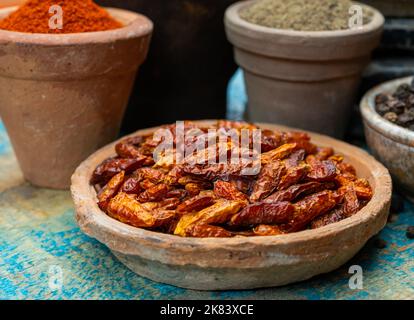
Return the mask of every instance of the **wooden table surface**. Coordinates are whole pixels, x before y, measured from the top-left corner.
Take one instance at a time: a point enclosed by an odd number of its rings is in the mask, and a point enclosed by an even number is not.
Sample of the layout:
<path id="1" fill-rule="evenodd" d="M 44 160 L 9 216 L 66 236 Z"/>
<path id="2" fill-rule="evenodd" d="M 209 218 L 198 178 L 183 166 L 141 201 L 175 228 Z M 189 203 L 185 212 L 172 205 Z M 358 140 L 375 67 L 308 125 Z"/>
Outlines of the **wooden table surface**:
<path id="1" fill-rule="evenodd" d="M 361 252 L 341 268 L 331 273 L 319 276 L 308 281 L 278 288 L 243 291 L 205 292 L 187 290 L 154 282 L 136 275 L 116 260 L 105 246 L 83 234 L 75 223 L 73 206 L 69 192 L 36 188 L 25 182 L 21 174 L 4 127 L 0 122 L 0 299 L 192 299 L 414 299 L 414 241 L 406 237 L 407 226 L 414 225 L 414 206 L 406 201 L 404 211 L 399 213 L 396 221 L 389 223 L 379 235 L 388 245 L 382 249 L 378 248 L 371 239 Z M 352 265 L 361 265 L 363 272 L 363 288 L 352 290 L 347 283 L 352 275 L 347 272 Z M 234 90 L 230 92 L 231 101 L 238 104 L 243 98 L 243 92 L 237 92 L 240 88 L 240 76 L 233 82 Z"/>

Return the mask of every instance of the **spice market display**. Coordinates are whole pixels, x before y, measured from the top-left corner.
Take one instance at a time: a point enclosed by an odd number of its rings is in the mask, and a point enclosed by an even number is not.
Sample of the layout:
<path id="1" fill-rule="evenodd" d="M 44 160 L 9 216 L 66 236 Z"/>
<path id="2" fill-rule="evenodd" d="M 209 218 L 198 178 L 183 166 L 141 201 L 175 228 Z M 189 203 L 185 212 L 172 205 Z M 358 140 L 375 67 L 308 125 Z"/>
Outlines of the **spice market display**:
<path id="1" fill-rule="evenodd" d="M 232 299 L 231 312 L 260 318 L 261 311 L 253 300 L 414 299 L 413 253 L 414 245 L 414 43 L 414 2 L 403 0 L 182 0 L 0 0 L 0 300 L 116 300 L 160 300 L 156 315 L 201 315 L 201 311 L 190 305 L 175 308 L 167 302 L 176 299 Z M 204 305 L 213 313 L 220 317 L 228 310 L 223 303 Z"/>

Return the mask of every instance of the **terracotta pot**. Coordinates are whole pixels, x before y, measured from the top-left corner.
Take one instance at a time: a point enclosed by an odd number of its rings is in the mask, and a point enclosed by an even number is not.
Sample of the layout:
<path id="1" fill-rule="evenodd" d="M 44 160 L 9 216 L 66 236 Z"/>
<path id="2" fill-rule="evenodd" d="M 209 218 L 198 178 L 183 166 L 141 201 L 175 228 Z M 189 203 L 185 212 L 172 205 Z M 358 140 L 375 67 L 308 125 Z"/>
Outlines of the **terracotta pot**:
<path id="1" fill-rule="evenodd" d="M 232 46 L 226 39 L 223 19 L 226 8 L 236 0 L 136 0 L 96 0 L 99 4 L 112 7 L 118 7 L 138 12 L 144 14 L 154 21 L 155 27 L 148 59 L 140 71 L 124 121 L 123 128 L 124 132 L 131 132 L 141 128 L 174 122 L 178 119 L 205 119 L 224 118 L 226 110 L 226 95 L 228 82 L 237 67 L 233 59 Z"/>
<path id="2" fill-rule="evenodd" d="M 150 20 L 143 16 L 123 10 L 113 9 L 110 13 L 127 26 L 110 31 L 76 34 L 55 35 L 22 33 L 0 30 L 0 113 L 4 122 L 22 170 L 26 179 L 37 186 L 63 189 L 69 187 L 71 175 L 78 164 L 95 150 L 113 140 L 117 137 L 121 123 L 137 70 L 146 57 L 153 25 Z M 4 17 L 17 8 L 0 9 L 0 18 Z"/>
<path id="3" fill-rule="evenodd" d="M 363 70 L 369 61 L 371 52 L 379 43 L 384 22 L 383 16 L 375 9 L 366 7 L 373 12 L 372 21 L 357 30 L 309 32 L 275 29 L 252 24 L 240 18 L 239 11 L 255 2 L 247 1 L 238 3 L 228 8 L 225 17 L 226 30 L 228 38 L 235 48 L 235 60 L 244 70 L 246 86 L 249 100 L 247 109 L 251 121 L 267 121 L 287 125 L 340 137 L 344 134 Z"/>
<path id="4" fill-rule="evenodd" d="M 413 77 L 406 77 L 384 83 L 370 90 L 362 99 L 360 106 L 364 124 L 366 140 L 375 157 L 379 159 L 390 171 L 394 179 L 394 181 L 409 198 L 414 202 L 414 132 L 408 129 L 401 127 L 382 118 L 375 110 L 375 97 L 381 93 L 386 93 L 393 94 L 399 85 L 406 83 L 411 83 Z"/>
<path id="5" fill-rule="evenodd" d="M 95 189 L 90 184 L 90 178 L 97 165 L 107 158 L 115 155 L 113 143 L 99 150 L 81 164 L 72 177 L 71 193 L 75 203 L 77 221 L 83 231 L 88 235 L 107 245 L 117 258 L 136 273 L 153 280 L 186 288 L 204 290 L 246 289 L 277 286 L 308 279 L 316 275 L 334 270 L 349 260 L 362 248 L 369 238 L 378 233 L 386 224 L 391 198 L 391 179 L 387 170 L 365 151 L 340 141 L 310 132 L 313 142 L 322 147 L 333 147 L 339 153 L 344 155 L 346 161 L 354 165 L 358 175 L 368 179 L 374 191 L 373 198 L 365 207 L 352 217 L 317 229 L 277 236 L 234 238 L 187 238 L 155 232 L 133 227 L 111 218 L 98 208 Z M 291 131 L 296 129 L 266 124 L 259 124 L 261 128 L 267 129 Z M 152 128 L 134 133 L 144 135 L 154 132 L 157 128 Z M 212 122 L 199 122 L 207 125 Z"/>

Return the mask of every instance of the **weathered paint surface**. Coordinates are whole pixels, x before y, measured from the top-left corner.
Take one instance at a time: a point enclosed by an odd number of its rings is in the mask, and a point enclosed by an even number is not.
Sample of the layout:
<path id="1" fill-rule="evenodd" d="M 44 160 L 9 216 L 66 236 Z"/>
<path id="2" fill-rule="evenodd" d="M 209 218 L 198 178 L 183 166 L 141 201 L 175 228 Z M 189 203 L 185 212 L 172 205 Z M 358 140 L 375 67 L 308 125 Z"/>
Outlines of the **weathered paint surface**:
<path id="1" fill-rule="evenodd" d="M 388 244 L 385 249 L 376 249 L 371 240 L 357 256 L 339 270 L 301 283 L 279 288 L 246 291 L 200 292 L 182 289 L 154 282 L 136 275 L 116 260 L 105 246 L 83 234 L 75 223 L 72 201 L 68 192 L 35 188 L 24 182 L 13 154 L 4 128 L 0 123 L 0 299 L 181 299 L 185 298 L 198 299 L 385 299 L 414 299 L 414 240 L 406 239 L 405 232 L 408 225 L 414 225 L 414 206 L 407 202 L 403 213 L 398 214 L 398 220 L 387 225 L 380 235 Z M 350 275 L 347 271 L 351 265 L 360 265 L 363 270 L 363 289 L 351 290 L 348 285 Z"/>

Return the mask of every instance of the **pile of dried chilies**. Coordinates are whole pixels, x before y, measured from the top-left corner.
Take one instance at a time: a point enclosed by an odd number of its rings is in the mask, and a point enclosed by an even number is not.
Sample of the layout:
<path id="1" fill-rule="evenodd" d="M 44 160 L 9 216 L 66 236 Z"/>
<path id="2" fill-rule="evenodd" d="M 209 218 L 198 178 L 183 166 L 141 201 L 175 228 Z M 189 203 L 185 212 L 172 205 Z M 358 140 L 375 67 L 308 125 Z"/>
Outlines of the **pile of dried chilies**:
<path id="1" fill-rule="evenodd" d="M 305 133 L 262 130 L 261 141 L 261 169 L 257 175 L 242 175 L 242 165 L 203 162 L 189 165 L 185 158 L 182 163 L 176 163 L 168 152 L 154 162 L 153 153 L 160 142 L 152 135 L 129 137 L 116 145 L 117 156 L 106 160 L 96 168 L 90 182 L 96 187 L 98 194 L 98 206 L 111 217 L 133 226 L 186 237 L 218 237 L 279 235 L 319 227 L 342 220 L 357 213 L 372 198 L 372 190 L 367 180 L 358 178 L 353 167 L 343 161 L 343 157 L 335 154 L 333 148 L 320 148 L 310 142 L 310 137 Z M 220 121 L 208 127 L 201 127 L 186 121 L 184 131 L 188 132 L 198 126 L 206 136 L 210 128 L 225 130 L 258 129 L 255 125 L 241 122 Z M 193 152 L 189 157 L 199 157 L 201 153 L 208 152 L 207 148 Z M 228 153 L 236 146 L 227 141 L 226 146 Z M 176 124 L 164 127 L 174 131 Z M 212 147 L 219 148 L 218 143 Z"/>

